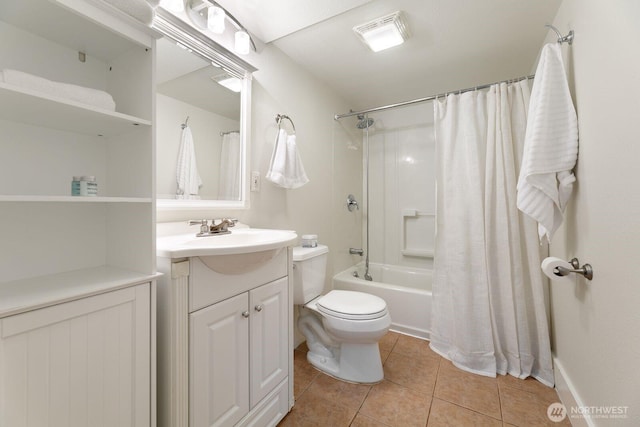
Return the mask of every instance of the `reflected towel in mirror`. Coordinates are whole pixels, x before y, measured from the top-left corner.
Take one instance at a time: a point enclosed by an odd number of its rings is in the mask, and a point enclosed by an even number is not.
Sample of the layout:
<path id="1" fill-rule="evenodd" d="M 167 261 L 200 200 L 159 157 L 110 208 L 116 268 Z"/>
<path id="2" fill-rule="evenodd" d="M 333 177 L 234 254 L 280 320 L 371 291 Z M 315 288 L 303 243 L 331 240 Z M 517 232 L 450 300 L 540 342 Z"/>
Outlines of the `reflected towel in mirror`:
<path id="1" fill-rule="evenodd" d="M 184 195 L 180 198 L 197 198 L 199 187 L 203 184 L 198 172 L 195 149 L 191 129 L 187 125 L 182 131 L 181 142 L 178 153 L 177 166 L 177 195 Z"/>

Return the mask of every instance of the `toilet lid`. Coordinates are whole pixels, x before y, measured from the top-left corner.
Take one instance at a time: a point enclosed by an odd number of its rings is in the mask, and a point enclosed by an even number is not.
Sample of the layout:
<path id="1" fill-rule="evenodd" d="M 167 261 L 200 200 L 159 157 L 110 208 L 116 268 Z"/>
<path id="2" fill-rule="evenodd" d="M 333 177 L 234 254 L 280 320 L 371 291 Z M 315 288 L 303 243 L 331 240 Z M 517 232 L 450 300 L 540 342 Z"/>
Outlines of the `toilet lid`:
<path id="1" fill-rule="evenodd" d="M 318 310 L 322 313 L 344 319 L 361 320 L 375 319 L 384 316 L 387 312 L 387 308 L 386 303 L 383 299 L 373 295 L 361 292 L 338 290 L 333 290 L 319 299 L 316 304 Z"/>

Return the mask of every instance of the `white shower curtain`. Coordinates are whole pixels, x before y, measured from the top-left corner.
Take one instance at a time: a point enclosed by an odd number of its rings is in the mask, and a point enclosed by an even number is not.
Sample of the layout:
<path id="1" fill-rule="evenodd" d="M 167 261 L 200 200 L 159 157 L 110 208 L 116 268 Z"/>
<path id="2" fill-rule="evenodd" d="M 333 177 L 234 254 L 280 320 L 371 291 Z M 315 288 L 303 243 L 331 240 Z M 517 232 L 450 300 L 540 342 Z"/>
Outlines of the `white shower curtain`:
<path id="1" fill-rule="evenodd" d="M 241 148 L 239 132 L 230 132 L 224 134 L 222 139 L 221 150 L 219 174 L 219 180 L 218 199 L 223 200 L 240 200 L 240 152 Z"/>
<path id="2" fill-rule="evenodd" d="M 546 282 L 540 268 L 541 256 L 536 223 L 516 208 L 516 188 L 522 155 L 529 93 L 528 81 L 518 83 L 493 85 L 488 92 L 472 91 L 437 100 L 434 106 L 436 141 L 437 211 L 437 230 L 434 272 L 431 348 L 462 369 L 488 376 L 508 373 L 519 378 L 533 377 L 550 386 L 554 384 L 544 289 Z"/>

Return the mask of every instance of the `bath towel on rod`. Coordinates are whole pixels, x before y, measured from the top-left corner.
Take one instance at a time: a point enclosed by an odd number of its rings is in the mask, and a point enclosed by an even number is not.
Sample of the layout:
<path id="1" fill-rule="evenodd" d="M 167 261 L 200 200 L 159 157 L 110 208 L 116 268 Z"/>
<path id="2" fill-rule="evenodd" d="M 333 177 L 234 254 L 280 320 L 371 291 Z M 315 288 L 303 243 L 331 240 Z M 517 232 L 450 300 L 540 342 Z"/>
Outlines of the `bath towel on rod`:
<path id="1" fill-rule="evenodd" d="M 538 233 L 541 240 L 545 237 L 550 242 L 553 235 L 562 223 L 564 210 L 572 192 L 575 177 L 572 171 L 576 163 L 578 150 L 578 137 L 577 116 L 573 104 L 567 81 L 559 42 L 544 45 L 536 72 L 529 106 L 522 162 L 517 188 L 517 208 L 538 222 Z"/>
<path id="2" fill-rule="evenodd" d="M 266 178 L 270 181 L 281 187 L 288 189 L 293 189 L 298 188 L 309 182 L 308 178 L 298 152 L 296 142 L 296 135 L 288 135 L 284 129 L 279 129 Z"/>

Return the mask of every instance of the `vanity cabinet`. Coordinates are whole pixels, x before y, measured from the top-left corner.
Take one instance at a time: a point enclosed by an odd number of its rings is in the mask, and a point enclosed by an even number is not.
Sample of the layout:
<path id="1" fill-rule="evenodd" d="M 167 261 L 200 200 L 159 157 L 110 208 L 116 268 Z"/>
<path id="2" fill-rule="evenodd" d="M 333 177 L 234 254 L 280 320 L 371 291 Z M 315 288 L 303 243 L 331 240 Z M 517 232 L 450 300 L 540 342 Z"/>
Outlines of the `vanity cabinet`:
<path id="1" fill-rule="evenodd" d="M 287 279 L 283 278 L 202 309 L 190 315 L 190 394 L 192 398 L 190 404 L 191 426 L 234 425 L 266 396 L 286 379 L 288 371 L 287 343 Z M 285 395 L 280 397 L 286 414 L 286 389 L 282 388 Z"/>
<path id="2" fill-rule="evenodd" d="M 255 253 L 199 257 L 174 260 L 159 257 L 158 264 L 160 271 L 166 271 L 165 277 L 159 281 L 159 375 L 159 425 L 164 427 L 261 426 L 276 425 L 288 412 L 293 404 L 293 359 L 292 294 L 289 273 L 291 249 L 285 248 Z"/>

